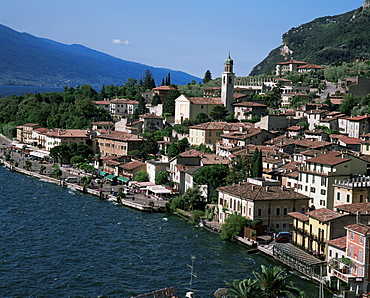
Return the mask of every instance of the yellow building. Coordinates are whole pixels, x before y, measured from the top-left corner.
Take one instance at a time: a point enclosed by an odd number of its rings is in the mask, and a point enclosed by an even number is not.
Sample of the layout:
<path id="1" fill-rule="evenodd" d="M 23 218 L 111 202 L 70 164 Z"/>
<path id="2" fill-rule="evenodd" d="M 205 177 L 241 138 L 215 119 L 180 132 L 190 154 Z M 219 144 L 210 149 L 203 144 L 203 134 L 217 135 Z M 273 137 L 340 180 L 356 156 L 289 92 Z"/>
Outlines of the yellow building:
<path id="1" fill-rule="evenodd" d="M 215 122 L 214 122 L 208 122 L 192 126 L 189 127 L 189 144 L 198 146 L 199 144 L 214 145 L 218 142 L 222 140 L 221 135 L 232 131 L 238 131 L 240 127 L 244 127 L 244 124 L 240 123 Z"/>
<path id="2" fill-rule="evenodd" d="M 326 257 L 328 248 L 327 241 L 343 236 L 346 234 L 344 227 L 354 219 L 354 217 L 347 214 L 342 214 L 325 208 L 321 208 L 303 214 L 299 212 L 292 212 L 288 214 L 293 218 L 293 228 L 292 241 L 298 246 L 317 256 Z"/>
<path id="3" fill-rule="evenodd" d="M 218 105 L 223 105 L 221 98 L 199 97 L 187 97 L 184 95 L 180 95 L 175 101 L 175 124 L 181 124 L 184 120 L 189 119 L 195 119 L 196 115 L 200 113 L 204 113 L 210 115 L 211 110 Z"/>

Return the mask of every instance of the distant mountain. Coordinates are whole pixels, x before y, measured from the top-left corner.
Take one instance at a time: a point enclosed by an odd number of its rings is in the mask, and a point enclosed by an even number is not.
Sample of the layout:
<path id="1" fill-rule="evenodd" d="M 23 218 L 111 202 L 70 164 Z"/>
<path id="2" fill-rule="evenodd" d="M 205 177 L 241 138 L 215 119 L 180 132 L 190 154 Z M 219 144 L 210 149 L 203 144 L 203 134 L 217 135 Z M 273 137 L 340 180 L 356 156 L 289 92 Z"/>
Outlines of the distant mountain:
<path id="1" fill-rule="evenodd" d="M 337 16 L 330 16 L 318 18 L 313 21 L 291 29 L 286 33 L 282 37 L 283 42 L 281 46 L 272 50 L 264 60 L 254 67 L 250 74 L 253 76 L 274 71 L 276 63 L 292 59 L 320 65 L 337 61 L 349 62 L 357 56 L 370 59 L 370 1 L 366 0 L 360 8 Z"/>
<path id="2" fill-rule="evenodd" d="M 69 45 L 63 44 L 47 39 L 36 37 L 26 33 L 21 33 L 13 30 L 6 26 L 0 25 L 0 85 L 41 86 L 53 86 L 57 87 L 64 86 L 73 86 L 88 84 L 95 88 L 99 88 L 103 85 L 121 85 L 125 84 L 128 78 L 134 78 L 138 80 L 144 76 L 146 69 L 150 70 L 157 84 L 161 83 L 163 78 L 169 73 L 171 74 L 171 83 L 176 84 L 186 84 L 194 80 L 199 83 L 200 79 L 186 73 L 163 68 L 157 68 L 138 63 L 123 60 L 88 48 L 78 44 Z"/>

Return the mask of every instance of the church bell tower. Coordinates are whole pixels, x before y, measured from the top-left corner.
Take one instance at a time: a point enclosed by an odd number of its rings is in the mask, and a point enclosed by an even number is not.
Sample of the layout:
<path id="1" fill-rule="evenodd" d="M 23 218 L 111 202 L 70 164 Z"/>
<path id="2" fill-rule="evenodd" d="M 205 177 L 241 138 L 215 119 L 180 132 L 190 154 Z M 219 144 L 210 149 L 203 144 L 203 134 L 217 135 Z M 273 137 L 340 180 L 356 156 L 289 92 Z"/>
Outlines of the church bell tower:
<path id="1" fill-rule="evenodd" d="M 234 63 L 230 56 L 230 52 L 226 61 L 225 59 L 224 66 L 224 71 L 222 74 L 222 80 L 221 97 L 223 105 L 226 107 L 230 114 L 234 112 L 233 105 L 232 107 L 233 102 L 234 92 L 234 82 L 233 63 Z"/>

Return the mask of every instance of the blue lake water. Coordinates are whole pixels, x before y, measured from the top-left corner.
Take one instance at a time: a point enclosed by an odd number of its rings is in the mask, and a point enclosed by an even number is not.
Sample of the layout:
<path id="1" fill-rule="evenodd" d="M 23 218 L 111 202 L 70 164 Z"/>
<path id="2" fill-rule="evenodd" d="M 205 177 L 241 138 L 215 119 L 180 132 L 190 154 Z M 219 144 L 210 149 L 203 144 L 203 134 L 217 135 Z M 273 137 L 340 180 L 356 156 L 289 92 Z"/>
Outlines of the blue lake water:
<path id="1" fill-rule="evenodd" d="M 196 297 L 210 298 L 217 289 L 234 280 L 247 278 L 252 275 L 252 271 L 260 269 L 260 264 L 276 264 L 271 260 L 259 254 L 247 254 L 246 249 L 234 243 L 221 241 L 218 235 L 200 228 L 193 227 L 190 223 L 174 215 L 141 213 L 106 201 L 101 201 L 96 197 L 82 194 L 50 183 L 9 171 L 0 166 L 0 229 L 1 233 L 0 250 L 0 297 L 128 297 L 170 286 L 175 286 L 178 297 L 185 297 L 186 287 L 190 280 L 189 268 L 186 264 L 191 264 L 191 257 L 195 256 L 194 273 L 198 276 L 194 280 L 193 287 L 196 291 Z M 308 297 L 318 297 L 318 286 L 293 274 L 291 278 L 297 286 L 306 292 Z"/>
<path id="2" fill-rule="evenodd" d="M 36 93 L 55 92 L 63 92 L 63 88 L 59 87 L 48 87 L 28 86 L 18 86 L 0 85 L 0 98 L 1 98 L 12 95 L 23 95 L 27 93 Z"/>

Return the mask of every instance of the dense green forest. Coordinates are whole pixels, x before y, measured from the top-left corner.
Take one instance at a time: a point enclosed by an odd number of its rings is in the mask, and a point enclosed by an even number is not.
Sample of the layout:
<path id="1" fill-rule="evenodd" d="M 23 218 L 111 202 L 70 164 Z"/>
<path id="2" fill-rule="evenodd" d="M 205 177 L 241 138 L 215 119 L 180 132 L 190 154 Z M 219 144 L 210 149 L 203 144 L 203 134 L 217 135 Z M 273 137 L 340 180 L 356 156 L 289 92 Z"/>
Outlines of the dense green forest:
<path id="1" fill-rule="evenodd" d="M 257 75 L 269 72 L 273 73 L 275 70 L 275 64 L 281 62 L 292 59 L 299 60 L 321 65 L 334 62 L 334 61 L 349 62 L 357 57 L 370 58 L 370 36 L 368 33 L 370 30 L 370 8 L 365 8 L 361 7 L 357 9 L 340 15 L 321 17 L 307 23 L 291 29 L 282 36 L 283 44 L 288 47 L 291 52 L 284 56 L 281 55 L 281 47 L 272 50 L 264 60 L 254 67 L 250 75 Z"/>

